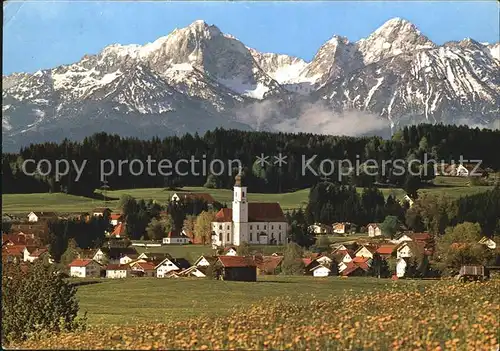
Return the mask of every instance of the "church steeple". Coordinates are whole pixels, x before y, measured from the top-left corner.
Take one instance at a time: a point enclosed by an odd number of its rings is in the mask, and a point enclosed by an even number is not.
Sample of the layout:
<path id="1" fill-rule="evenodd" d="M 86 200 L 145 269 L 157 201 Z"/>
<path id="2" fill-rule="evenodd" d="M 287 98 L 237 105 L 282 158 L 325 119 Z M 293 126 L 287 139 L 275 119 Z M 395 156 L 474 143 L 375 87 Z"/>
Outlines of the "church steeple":
<path id="1" fill-rule="evenodd" d="M 234 229 L 233 230 L 233 244 L 238 245 L 242 242 L 248 242 L 248 227 L 247 229 L 248 215 L 247 188 L 244 186 L 242 186 L 242 180 L 241 173 L 235 176 L 234 192 L 232 210 L 232 216 Z"/>

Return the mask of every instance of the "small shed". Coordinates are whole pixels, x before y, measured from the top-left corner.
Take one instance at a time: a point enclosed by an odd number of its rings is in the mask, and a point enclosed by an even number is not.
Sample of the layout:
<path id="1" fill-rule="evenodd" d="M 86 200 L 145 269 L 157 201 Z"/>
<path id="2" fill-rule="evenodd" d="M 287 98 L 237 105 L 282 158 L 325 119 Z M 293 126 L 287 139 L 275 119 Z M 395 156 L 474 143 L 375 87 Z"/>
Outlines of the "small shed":
<path id="1" fill-rule="evenodd" d="M 219 256 L 218 259 L 214 265 L 215 271 L 215 275 L 218 279 L 222 280 L 241 281 L 257 281 L 257 269 L 256 264 L 252 257 L 240 256 Z"/>

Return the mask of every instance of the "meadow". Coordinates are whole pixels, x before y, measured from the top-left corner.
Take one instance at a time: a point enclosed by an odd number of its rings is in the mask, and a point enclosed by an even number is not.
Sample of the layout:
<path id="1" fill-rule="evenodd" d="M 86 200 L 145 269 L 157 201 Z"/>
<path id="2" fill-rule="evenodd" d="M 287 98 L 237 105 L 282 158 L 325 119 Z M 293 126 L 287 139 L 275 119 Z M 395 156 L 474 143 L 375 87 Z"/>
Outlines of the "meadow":
<path id="1" fill-rule="evenodd" d="M 356 350 L 497 350 L 500 337 L 500 280 L 483 283 L 459 283 L 455 281 L 392 281 L 363 278 L 349 278 L 345 280 L 329 278 L 306 282 L 306 276 L 298 280 L 266 281 L 247 283 L 204 281 L 159 280 L 154 289 L 146 290 L 139 282 L 151 283 L 146 280 L 110 282 L 108 286 L 99 284 L 81 287 L 79 293 L 83 309 L 90 308 L 102 318 L 92 321 L 87 330 L 52 336 L 39 340 L 31 340 L 13 347 L 52 349 L 70 348 L 77 349 L 233 349 Z M 92 323 L 101 322 L 124 321 L 131 323 L 99 325 Z M 159 316 L 158 323 L 152 321 Z"/>
<path id="2" fill-rule="evenodd" d="M 395 282 L 389 280 L 366 277 L 358 277 L 342 278 L 338 277 L 316 278 L 309 276 L 259 276 L 257 282 L 239 282 L 192 278 L 163 279 L 155 278 L 130 278 L 113 280 L 107 279 L 95 279 L 98 283 L 79 286 L 78 291 L 81 312 L 87 311 L 90 325 L 121 325 L 151 322 L 165 323 L 193 317 L 227 315 L 235 308 L 245 308 L 266 298 L 286 297 L 299 300 L 316 298 L 325 299 L 332 295 L 351 294 L 355 292 L 374 291 L 397 285 L 425 286 L 435 282 L 427 280 L 402 280 Z M 83 279 L 71 279 L 79 282 Z"/>
<path id="3" fill-rule="evenodd" d="M 193 192 L 203 192 L 210 193 L 215 200 L 231 206 L 232 198 L 232 189 L 210 189 L 202 187 L 184 187 L 176 191 L 160 188 L 149 188 L 114 190 L 106 192 L 106 203 L 101 198 L 101 194 L 95 198 L 91 198 L 60 193 L 22 194 L 2 194 L 2 210 L 6 213 L 25 215 L 31 211 L 52 211 L 60 213 L 90 212 L 93 208 L 105 206 L 118 211 L 120 197 L 126 194 L 138 199 L 153 200 L 160 203 L 166 203 L 174 193 Z M 492 186 L 470 186 L 468 178 L 456 177 L 444 177 L 438 176 L 434 181 L 434 185 L 421 189 L 421 193 L 445 194 L 451 197 L 456 198 L 490 190 Z M 248 198 L 250 202 L 279 202 L 284 210 L 304 208 L 308 201 L 309 189 L 302 189 L 294 192 L 269 194 L 263 193 L 254 193 L 249 189 Z M 392 194 L 401 200 L 405 193 L 402 188 L 380 188 L 385 197 Z M 362 192 L 362 188 L 358 188 L 358 192 Z"/>

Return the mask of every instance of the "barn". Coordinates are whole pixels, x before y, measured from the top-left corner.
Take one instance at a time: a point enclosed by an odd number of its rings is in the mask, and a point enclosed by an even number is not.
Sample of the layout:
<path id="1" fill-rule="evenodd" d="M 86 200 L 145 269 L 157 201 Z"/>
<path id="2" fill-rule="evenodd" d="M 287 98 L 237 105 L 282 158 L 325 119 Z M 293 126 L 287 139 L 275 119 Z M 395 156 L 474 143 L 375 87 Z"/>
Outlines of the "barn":
<path id="1" fill-rule="evenodd" d="M 236 256 L 219 256 L 217 260 L 214 265 L 215 275 L 219 280 L 242 281 L 257 281 L 257 269 L 256 264 L 252 257 Z"/>

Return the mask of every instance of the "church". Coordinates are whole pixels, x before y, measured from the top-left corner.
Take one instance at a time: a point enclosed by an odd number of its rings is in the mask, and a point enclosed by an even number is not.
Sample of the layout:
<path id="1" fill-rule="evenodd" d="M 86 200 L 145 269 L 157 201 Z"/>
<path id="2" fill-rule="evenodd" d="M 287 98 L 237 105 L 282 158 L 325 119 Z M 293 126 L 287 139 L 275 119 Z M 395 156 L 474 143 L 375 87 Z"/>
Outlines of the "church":
<path id="1" fill-rule="evenodd" d="M 216 215 L 215 221 L 212 224 L 212 244 L 218 246 L 224 246 L 231 245 L 238 246 L 242 243 L 279 245 L 287 243 L 287 230 L 288 224 L 279 203 L 248 203 L 247 198 L 247 188 L 241 184 L 241 175 L 236 175 L 235 181 L 232 208 L 222 208 Z"/>

